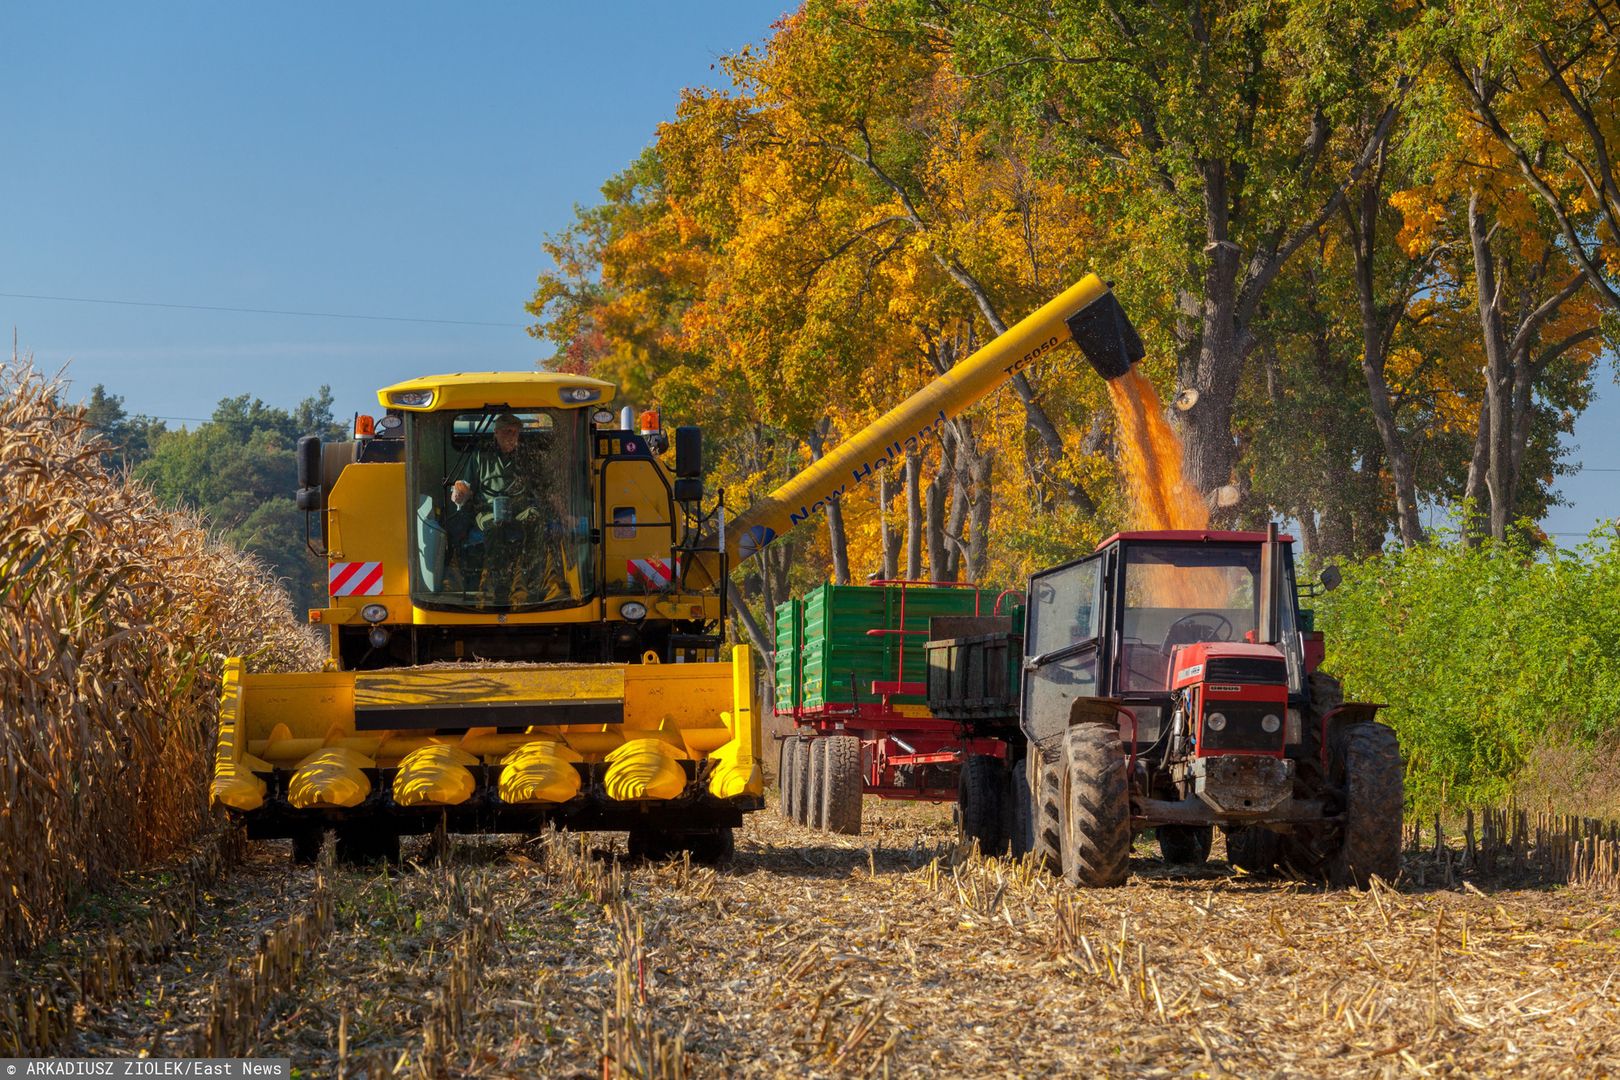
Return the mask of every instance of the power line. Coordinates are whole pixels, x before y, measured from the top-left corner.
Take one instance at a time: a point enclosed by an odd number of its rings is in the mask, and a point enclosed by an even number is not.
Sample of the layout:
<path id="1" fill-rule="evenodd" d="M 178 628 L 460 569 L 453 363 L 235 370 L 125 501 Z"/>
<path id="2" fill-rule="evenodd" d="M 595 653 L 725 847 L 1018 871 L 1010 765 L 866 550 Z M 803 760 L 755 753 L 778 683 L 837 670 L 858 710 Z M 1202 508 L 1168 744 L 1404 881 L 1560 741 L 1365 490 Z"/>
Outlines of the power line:
<path id="1" fill-rule="evenodd" d="M 138 301 L 115 299 L 74 297 L 0 292 L 0 297 L 62 302 L 239 313 L 377 321 L 510 328 L 524 328 L 525 324 L 500 322 L 346 313 L 323 312 L 280 309 L 268 309 Z"/>

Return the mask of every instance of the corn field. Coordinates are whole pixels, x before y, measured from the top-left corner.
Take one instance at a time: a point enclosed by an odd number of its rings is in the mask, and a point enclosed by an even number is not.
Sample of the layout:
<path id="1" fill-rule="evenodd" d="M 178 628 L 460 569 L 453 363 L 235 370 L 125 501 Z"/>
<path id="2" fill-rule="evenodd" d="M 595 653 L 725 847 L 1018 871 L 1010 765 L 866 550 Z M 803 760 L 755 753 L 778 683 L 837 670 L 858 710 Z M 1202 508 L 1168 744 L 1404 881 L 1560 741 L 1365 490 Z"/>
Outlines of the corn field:
<path id="1" fill-rule="evenodd" d="M 255 561 L 213 540 L 200 520 L 161 507 L 141 485 L 102 470 L 99 443 L 76 410 L 59 401 L 63 386 L 16 361 L 0 365 L 0 750 L 0 882 L 0 967 L 52 936 L 77 896 L 119 871 L 162 857 L 193 837 L 207 824 L 206 795 L 221 657 L 244 654 L 259 671 L 319 665 L 321 654 L 315 639 L 295 621 L 284 592 Z"/>

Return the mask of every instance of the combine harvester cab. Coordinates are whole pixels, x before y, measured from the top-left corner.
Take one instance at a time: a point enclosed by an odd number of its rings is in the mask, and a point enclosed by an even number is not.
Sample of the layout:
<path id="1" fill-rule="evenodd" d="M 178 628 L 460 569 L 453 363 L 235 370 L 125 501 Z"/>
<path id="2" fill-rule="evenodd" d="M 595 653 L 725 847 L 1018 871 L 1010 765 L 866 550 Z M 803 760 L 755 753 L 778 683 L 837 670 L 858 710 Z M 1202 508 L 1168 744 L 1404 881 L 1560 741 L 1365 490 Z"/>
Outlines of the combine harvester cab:
<path id="1" fill-rule="evenodd" d="M 715 543 L 722 507 L 702 508 L 701 438 L 697 428 L 676 429 L 672 456 L 653 413 L 636 429 L 607 408 L 614 387 L 588 378 L 542 373 L 489 373 L 425 378 L 381 390 L 382 418 L 360 417 L 354 443 L 299 442 L 299 506 L 320 519 L 330 601 L 309 616 L 329 633 L 331 656 L 324 672 L 248 675 L 239 659 L 228 661 L 212 798 L 243 819 L 253 837 L 292 837 L 297 858 L 312 858 L 326 829 L 335 829 L 341 856 L 360 859 L 397 856 L 399 835 L 429 831 L 523 832 L 543 825 L 629 831 L 633 848 L 723 859 L 743 813 L 764 805 L 752 655 L 744 645 L 722 659 L 723 554 Z M 698 583 L 689 572 L 702 558 L 720 564 Z"/>

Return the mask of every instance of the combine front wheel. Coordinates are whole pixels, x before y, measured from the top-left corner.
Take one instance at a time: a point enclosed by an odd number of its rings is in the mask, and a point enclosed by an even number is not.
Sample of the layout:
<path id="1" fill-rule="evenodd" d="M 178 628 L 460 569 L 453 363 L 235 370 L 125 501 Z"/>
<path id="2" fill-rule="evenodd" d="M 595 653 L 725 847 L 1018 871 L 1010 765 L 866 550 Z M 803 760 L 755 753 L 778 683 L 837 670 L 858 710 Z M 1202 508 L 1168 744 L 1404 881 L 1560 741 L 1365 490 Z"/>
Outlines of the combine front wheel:
<path id="1" fill-rule="evenodd" d="M 1008 838 L 1004 818 L 1005 769 L 1001 759 L 985 755 L 971 755 L 965 759 L 959 775 L 957 813 L 961 839 L 967 843 L 977 841 L 981 852 L 988 856 L 1001 855 L 1007 850 Z"/>
<path id="2" fill-rule="evenodd" d="M 1065 731 L 1065 759 L 1062 779 L 1063 843 L 1061 852 L 1064 878 L 1077 887 L 1103 887 L 1121 885 L 1129 875 L 1130 832 L 1126 758 L 1116 728 L 1098 724 L 1078 724 Z"/>
<path id="3" fill-rule="evenodd" d="M 339 825 L 336 829 L 335 855 L 338 862 L 348 865 L 366 865 L 378 863 L 397 864 L 400 860 L 400 836 L 394 829 L 368 824 Z"/>
<path id="4" fill-rule="evenodd" d="M 821 796 L 821 824 L 826 831 L 843 835 L 859 835 L 861 830 L 862 795 L 863 783 L 860 738 L 852 735 L 837 735 L 821 740 L 825 745 Z"/>
<path id="5" fill-rule="evenodd" d="M 1348 725 L 1335 736 L 1335 748 L 1345 793 L 1341 845 L 1331 859 L 1330 872 L 1334 885 L 1366 888 L 1372 874 L 1392 882 L 1398 873 L 1404 799 L 1403 764 L 1395 731 L 1375 721 Z"/>
<path id="6" fill-rule="evenodd" d="M 293 864 L 299 866 L 313 865 L 318 861 L 326 830 L 317 827 L 307 826 L 298 829 L 291 838 Z"/>

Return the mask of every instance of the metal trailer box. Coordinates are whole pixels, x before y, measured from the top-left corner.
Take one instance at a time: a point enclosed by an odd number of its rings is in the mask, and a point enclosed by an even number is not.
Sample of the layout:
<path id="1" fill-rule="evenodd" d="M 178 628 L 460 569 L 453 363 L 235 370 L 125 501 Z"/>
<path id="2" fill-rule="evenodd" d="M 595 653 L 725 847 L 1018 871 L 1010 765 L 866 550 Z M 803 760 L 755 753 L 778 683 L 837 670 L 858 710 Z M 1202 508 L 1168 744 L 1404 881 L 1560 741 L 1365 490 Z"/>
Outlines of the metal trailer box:
<path id="1" fill-rule="evenodd" d="M 802 705 L 802 700 L 803 604 L 799 599 L 788 599 L 777 606 L 775 622 L 775 652 L 773 670 L 775 713 L 790 715 Z"/>

